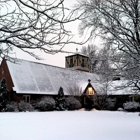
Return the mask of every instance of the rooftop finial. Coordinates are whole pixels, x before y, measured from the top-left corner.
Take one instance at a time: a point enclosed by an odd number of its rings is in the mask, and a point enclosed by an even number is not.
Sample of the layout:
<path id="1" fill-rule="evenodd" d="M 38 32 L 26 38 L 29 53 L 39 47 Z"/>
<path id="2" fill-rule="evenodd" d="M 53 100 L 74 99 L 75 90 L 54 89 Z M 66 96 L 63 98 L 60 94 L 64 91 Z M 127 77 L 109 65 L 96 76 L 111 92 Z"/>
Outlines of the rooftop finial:
<path id="1" fill-rule="evenodd" d="M 89 84 L 91 81 L 89 78 L 88 80 Z"/>
<path id="2" fill-rule="evenodd" d="M 78 53 L 78 48 L 76 48 L 76 52 Z"/>

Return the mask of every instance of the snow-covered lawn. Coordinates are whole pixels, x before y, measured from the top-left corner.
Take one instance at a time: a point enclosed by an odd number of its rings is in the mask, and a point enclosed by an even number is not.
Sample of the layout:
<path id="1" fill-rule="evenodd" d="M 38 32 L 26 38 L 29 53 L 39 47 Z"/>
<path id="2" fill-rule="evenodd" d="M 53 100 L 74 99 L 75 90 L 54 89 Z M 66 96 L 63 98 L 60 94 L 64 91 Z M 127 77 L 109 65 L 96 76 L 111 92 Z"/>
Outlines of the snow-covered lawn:
<path id="1" fill-rule="evenodd" d="M 138 116 L 138 113 L 115 112 L 103 111 L 69 111 L 59 112 L 55 111 L 53 112 L 44 112 L 10 113 L 0 113 L 0 140 L 140 140 L 140 116 Z"/>

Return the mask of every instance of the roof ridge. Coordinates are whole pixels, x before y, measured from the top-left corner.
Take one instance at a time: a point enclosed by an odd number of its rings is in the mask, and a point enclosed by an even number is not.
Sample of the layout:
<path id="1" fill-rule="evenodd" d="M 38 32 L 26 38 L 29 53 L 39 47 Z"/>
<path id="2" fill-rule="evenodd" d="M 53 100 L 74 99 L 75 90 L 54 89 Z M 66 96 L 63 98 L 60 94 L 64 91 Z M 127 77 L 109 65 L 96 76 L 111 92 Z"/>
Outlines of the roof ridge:
<path id="1" fill-rule="evenodd" d="M 29 60 L 22 59 L 18 58 L 14 58 L 15 61 L 16 59 L 21 61 L 25 61 L 38 64 L 43 65 L 44 65 L 57 68 L 70 70 L 71 71 L 79 72 L 84 73 L 82 72 L 86 73 L 88 72 L 75 70 L 74 69 L 66 68 L 61 67 L 48 64 L 40 62 L 37 62 Z M 8 61 L 7 59 L 6 61 Z"/>

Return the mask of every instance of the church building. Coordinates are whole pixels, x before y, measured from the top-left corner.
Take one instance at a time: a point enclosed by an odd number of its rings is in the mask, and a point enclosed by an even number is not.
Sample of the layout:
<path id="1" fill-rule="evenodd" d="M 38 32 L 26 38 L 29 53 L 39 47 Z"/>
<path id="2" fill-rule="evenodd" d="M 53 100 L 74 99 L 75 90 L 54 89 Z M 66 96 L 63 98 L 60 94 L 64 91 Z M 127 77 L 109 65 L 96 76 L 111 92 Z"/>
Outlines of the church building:
<path id="1" fill-rule="evenodd" d="M 80 87 L 84 91 L 88 84 L 88 79 L 90 79 L 95 90 L 98 91 L 98 83 L 97 81 L 98 77 L 96 74 L 90 73 L 89 72 L 88 64 L 89 60 L 87 56 L 84 55 L 79 53 L 76 53 L 72 55 L 66 56 L 65 60 L 66 60 L 65 64 L 66 64 L 65 68 L 63 68 L 46 64 L 29 61 L 15 58 L 13 62 L 3 59 L 0 66 L 0 80 L 5 78 L 7 86 L 7 87 L 11 94 L 12 99 L 18 101 L 25 99 L 25 101 L 31 102 L 29 101 L 32 99 L 38 98 L 38 97 L 47 95 L 56 96 L 58 93 L 59 88 L 62 87 L 64 91 L 65 96 L 67 96 L 71 95 L 68 91 L 69 86 L 70 87 L 74 87 L 76 85 Z M 93 94 L 96 92 L 89 92 Z M 82 91 L 81 96 L 83 93 Z"/>

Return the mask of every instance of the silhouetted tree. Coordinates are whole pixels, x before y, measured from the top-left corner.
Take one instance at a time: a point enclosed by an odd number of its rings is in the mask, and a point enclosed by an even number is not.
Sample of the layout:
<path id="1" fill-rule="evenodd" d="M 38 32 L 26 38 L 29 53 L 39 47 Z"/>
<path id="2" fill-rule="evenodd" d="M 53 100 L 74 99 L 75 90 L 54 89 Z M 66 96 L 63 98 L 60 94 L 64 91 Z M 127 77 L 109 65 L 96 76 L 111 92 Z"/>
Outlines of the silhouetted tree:
<path id="1" fill-rule="evenodd" d="M 56 98 L 56 109 L 59 110 L 65 110 L 66 108 L 66 104 L 64 94 L 63 89 L 61 86 L 58 92 L 58 94 Z"/>
<path id="2" fill-rule="evenodd" d="M 8 91 L 6 85 L 6 80 L 4 79 L 2 79 L 0 83 L 0 112 L 4 112 L 7 111 L 6 105 L 8 100 Z"/>

